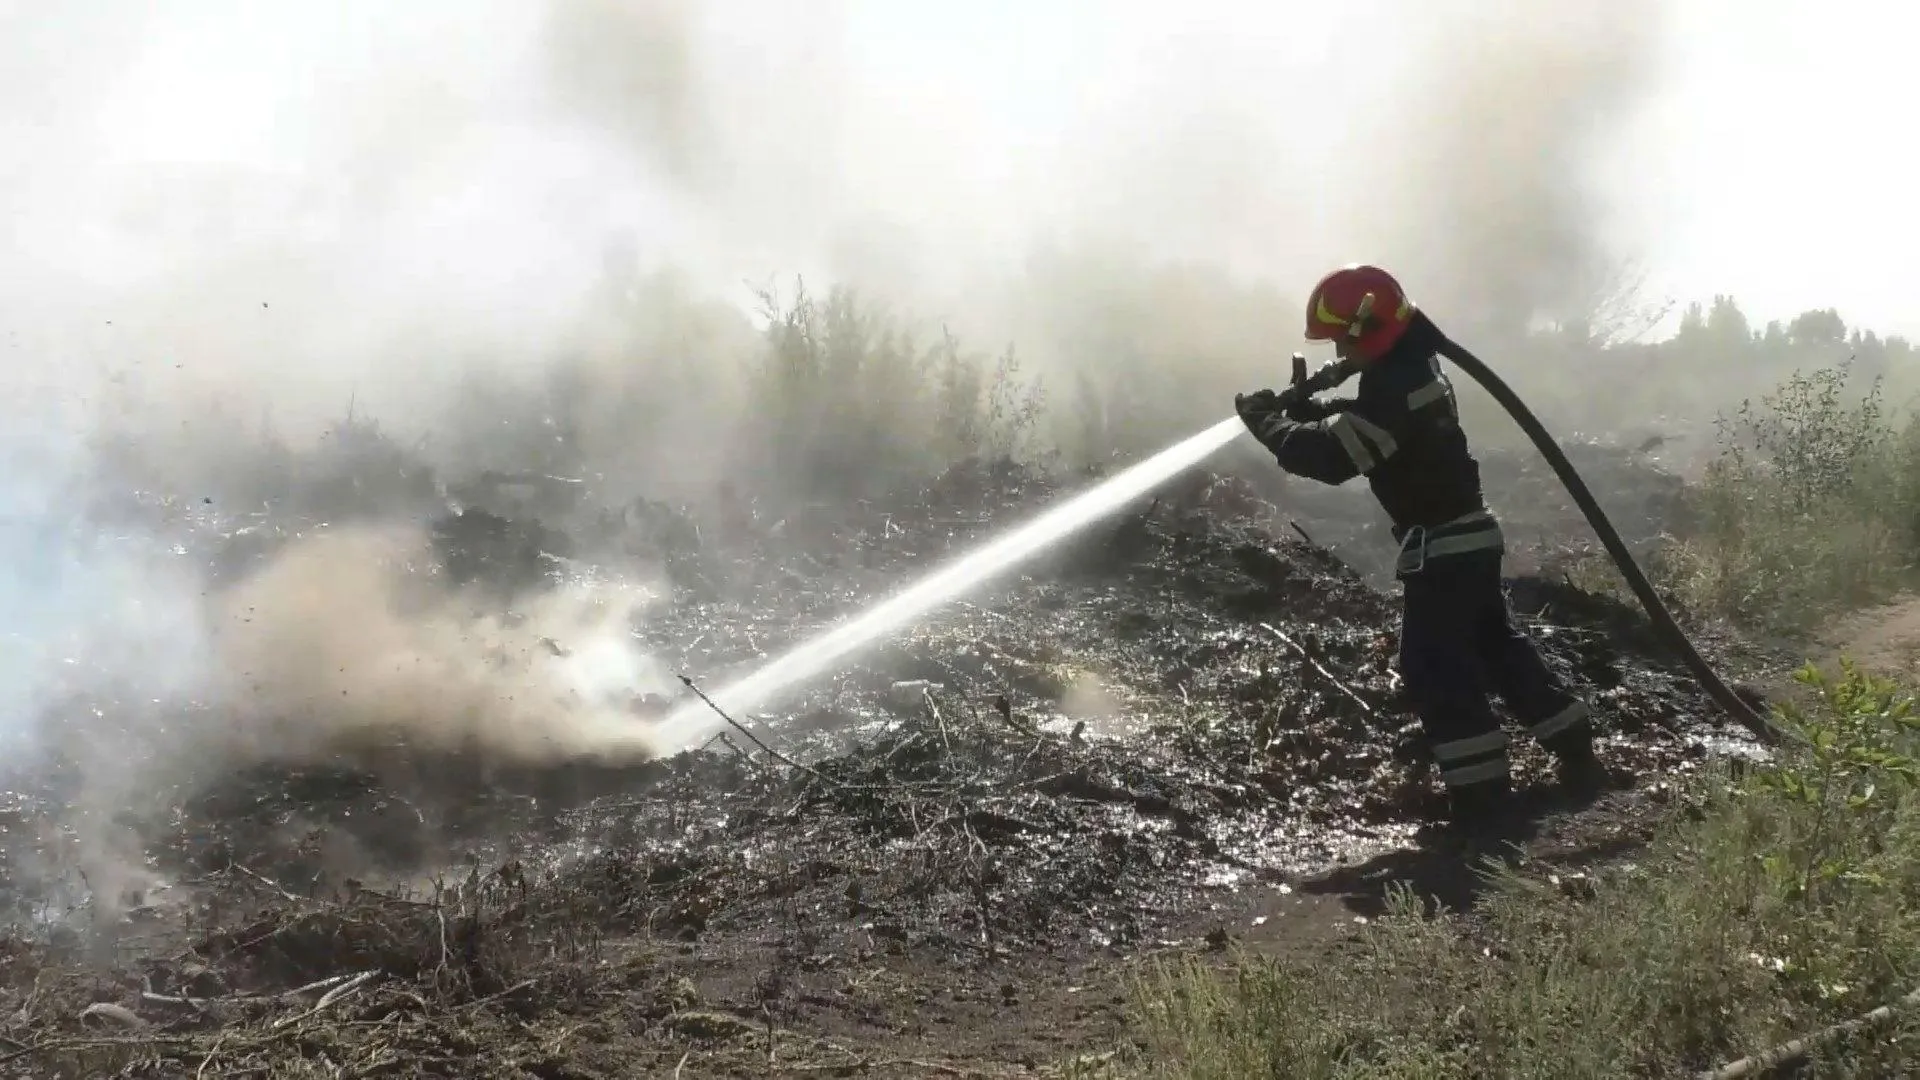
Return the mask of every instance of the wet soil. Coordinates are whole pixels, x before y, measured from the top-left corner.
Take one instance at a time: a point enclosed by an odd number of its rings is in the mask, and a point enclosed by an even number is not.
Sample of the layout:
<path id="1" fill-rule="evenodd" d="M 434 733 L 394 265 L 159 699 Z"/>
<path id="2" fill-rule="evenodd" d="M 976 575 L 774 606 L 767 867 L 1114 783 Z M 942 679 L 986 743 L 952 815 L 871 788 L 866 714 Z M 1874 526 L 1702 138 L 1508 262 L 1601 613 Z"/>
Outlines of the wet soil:
<path id="1" fill-rule="evenodd" d="M 1306 948 L 1337 939 L 1397 879 L 1452 905 L 1471 900 L 1473 854 L 1433 834 L 1438 799 L 1394 677 L 1397 603 L 1331 553 L 1299 538 L 1253 488 L 1206 476 L 1142 504 L 915 628 L 766 714 L 720 719 L 705 746 L 639 767 L 528 770 L 447 758 L 396 762 L 376 774 L 353 769 L 255 770 L 179 796 L 166 816 L 137 823 L 147 859 L 170 885 L 111 904 L 98 896 L 51 932 L 13 938 L 1 982 L 0 1076 L 289 1075 L 426 1076 L 1028 1075 L 1129 1040 L 1126 979 L 1143 960 L 1226 947 Z M 883 504 L 699 528 L 655 528 L 673 599 L 635 631 L 676 669 L 714 686 L 1056 497 L 1055 482 L 1017 468 L 969 466 Z M 1537 750 L 1521 743 L 1515 763 L 1537 825 L 1520 843 L 1531 859 L 1576 867 L 1632 845 L 1683 775 L 1739 740 L 1632 611 L 1551 580 L 1518 579 L 1512 600 L 1553 664 L 1593 702 L 1606 731 L 1602 756 L 1637 782 L 1590 805 L 1562 801 Z M 543 586 L 540 531 L 469 513 L 440 522 L 445 561 L 513 596 Z M 54 824 L 30 802 L 13 807 L 13 836 L 45 836 Z"/>

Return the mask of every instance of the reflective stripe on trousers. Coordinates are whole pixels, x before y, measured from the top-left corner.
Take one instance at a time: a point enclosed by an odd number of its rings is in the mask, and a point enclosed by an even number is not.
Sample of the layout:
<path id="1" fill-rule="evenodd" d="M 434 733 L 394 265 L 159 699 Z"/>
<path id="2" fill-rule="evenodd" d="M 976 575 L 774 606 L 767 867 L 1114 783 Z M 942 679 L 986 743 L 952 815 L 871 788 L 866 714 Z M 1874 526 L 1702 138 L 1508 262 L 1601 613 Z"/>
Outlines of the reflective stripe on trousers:
<path id="1" fill-rule="evenodd" d="M 1496 729 L 1485 733 L 1433 744 L 1432 753 L 1439 767 L 1441 780 L 1449 789 L 1500 780 L 1509 776 L 1508 737 L 1504 731 Z"/>
<path id="2" fill-rule="evenodd" d="M 1430 752 L 1449 788 L 1499 779 L 1505 772 L 1506 738 L 1489 697 L 1497 694 L 1532 739 L 1554 754 L 1575 750 L 1592 739 L 1588 708 L 1550 668 L 1532 641 L 1513 623 L 1502 588 L 1500 553 L 1484 551 L 1437 560 L 1420 573 L 1405 575 L 1399 665 L 1410 703 L 1419 714 Z"/>
<path id="3" fill-rule="evenodd" d="M 1590 717 L 1590 708 L 1584 701 L 1576 700 L 1562 710 L 1532 724 L 1527 729 L 1530 736 L 1539 742 L 1547 743 Z"/>
<path id="4" fill-rule="evenodd" d="M 1430 557 L 1441 557 L 1479 551 L 1504 549 L 1504 536 L 1498 524 L 1489 511 L 1480 509 L 1432 527 L 1410 526 L 1404 535 L 1395 567 L 1396 573 L 1402 575 L 1421 572 Z"/>

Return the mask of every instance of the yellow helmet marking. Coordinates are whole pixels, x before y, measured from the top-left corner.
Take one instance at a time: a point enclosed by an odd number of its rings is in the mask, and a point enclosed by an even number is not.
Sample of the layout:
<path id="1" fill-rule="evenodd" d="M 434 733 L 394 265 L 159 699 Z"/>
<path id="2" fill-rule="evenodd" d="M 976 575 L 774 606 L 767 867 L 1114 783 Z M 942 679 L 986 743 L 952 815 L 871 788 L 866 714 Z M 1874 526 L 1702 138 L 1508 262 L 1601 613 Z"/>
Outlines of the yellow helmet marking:
<path id="1" fill-rule="evenodd" d="M 1324 294 L 1317 298 L 1315 316 L 1318 321 L 1334 325 L 1345 326 L 1349 324 L 1349 320 L 1336 315 L 1326 306 Z"/>

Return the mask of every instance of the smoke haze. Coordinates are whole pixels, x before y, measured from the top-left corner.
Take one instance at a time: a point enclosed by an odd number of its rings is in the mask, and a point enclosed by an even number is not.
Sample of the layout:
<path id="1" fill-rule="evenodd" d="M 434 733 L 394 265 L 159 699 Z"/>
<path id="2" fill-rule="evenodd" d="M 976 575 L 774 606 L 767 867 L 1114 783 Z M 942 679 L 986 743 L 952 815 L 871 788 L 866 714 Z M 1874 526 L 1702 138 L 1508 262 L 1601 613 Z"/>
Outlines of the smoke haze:
<path id="1" fill-rule="evenodd" d="M 1361 259 L 1392 265 L 1445 322 L 1502 334 L 1580 306 L 1617 260 L 1601 176 L 1611 136 L 1661 76 L 1664 12 L 1654 0 L 1567 3 L 1492 19 L 1479 4 L 1374 0 L 1340 9 L 1202 3 L 967 6 L 755 0 L 482 0 L 270 6 L 226 0 L 162 6 L 96 1 L 0 6 L 1 198 L 19 234 L 0 256 L 9 409 L 0 584 L 17 650 L 0 735 L 27 740 L 55 697 L 34 674 L 80 626 L 93 635 L 87 670 L 128 689 L 119 723 L 137 723 L 138 702 L 191 700 L 221 723 L 226 752 L 297 757 L 392 738 L 536 761 L 596 750 L 646 753 L 645 736 L 617 701 L 660 678 L 623 631 L 627 602 L 570 595 L 598 615 L 539 610 L 517 628 L 412 595 L 404 567 L 425 560 L 416 522 L 298 540 L 241 581 L 211 585 L 156 555 L 174 541 L 158 527 L 124 527 L 113 549 L 75 533 L 79 505 L 136 486 L 185 503 L 226 494 L 235 463 L 265 428 L 297 448 L 318 445 L 351 407 L 441 465 L 515 465 L 496 436 L 561 358 L 575 364 L 567 406 L 580 452 L 611 487 L 630 493 L 710 487 L 756 431 L 736 374 L 759 347 L 744 285 L 792 276 L 852 284 L 925 324 L 940 319 L 991 349 L 1011 341 L 1054 386 L 1086 373 L 1095 441 L 1130 423 L 1115 388 L 1163 386 L 1168 430 L 1218 419 L 1233 390 L 1269 383 L 1298 339 L 1298 296 L 1326 266 Z M 575 651 L 571 668 L 536 644 L 544 633 Z"/>
<path id="2" fill-rule="evenodd" d="M 376 759 L 383 748 L 403 741 L 414 749 L 447 753 L 488 753 L 513 761 L 541 764 L 590 759 L 630 761 L 651 758 L 655 750 L 630 708 L 635 695 L 672 693 L 670 677 L 627 650 L 632 618 L 648 595 L 574 589 L 539 597 L 512 621 L 419 585 L 418 573 L 431 559 L 426 536 L 405 530 L 357 527 L 298 542 L 220 599 L 212 641 L 223 683 L 219 704 L 248 758 L 298 761 L 345 751 Z"/>

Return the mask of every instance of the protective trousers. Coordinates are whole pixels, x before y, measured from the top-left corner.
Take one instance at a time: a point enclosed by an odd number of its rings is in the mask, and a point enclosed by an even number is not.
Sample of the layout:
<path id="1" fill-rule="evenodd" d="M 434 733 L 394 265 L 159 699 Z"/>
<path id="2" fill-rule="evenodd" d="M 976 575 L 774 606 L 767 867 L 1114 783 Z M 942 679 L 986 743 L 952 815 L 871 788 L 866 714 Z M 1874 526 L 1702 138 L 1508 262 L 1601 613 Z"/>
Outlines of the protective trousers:
<path id="1" fill-rule="evenodd" d="M 1593 736 L 1587 705 L 1574 697 L 1546 665 L 1532 642 L 1514 626 L 1502 587 L 1499 549 L 1428 558 L 1419 570 L 1400 574 L 1404 599 L 1399 668 L 1408 697 L 1417 709 L 1443 782 L 1457 802 L 1477 794 L 1504 794 L 1509 787 L 1508 739 L 1491 707 L 1488 692 L 1496 693 L 1533 738 L 1559 757 L 1590 749 Z"/>

